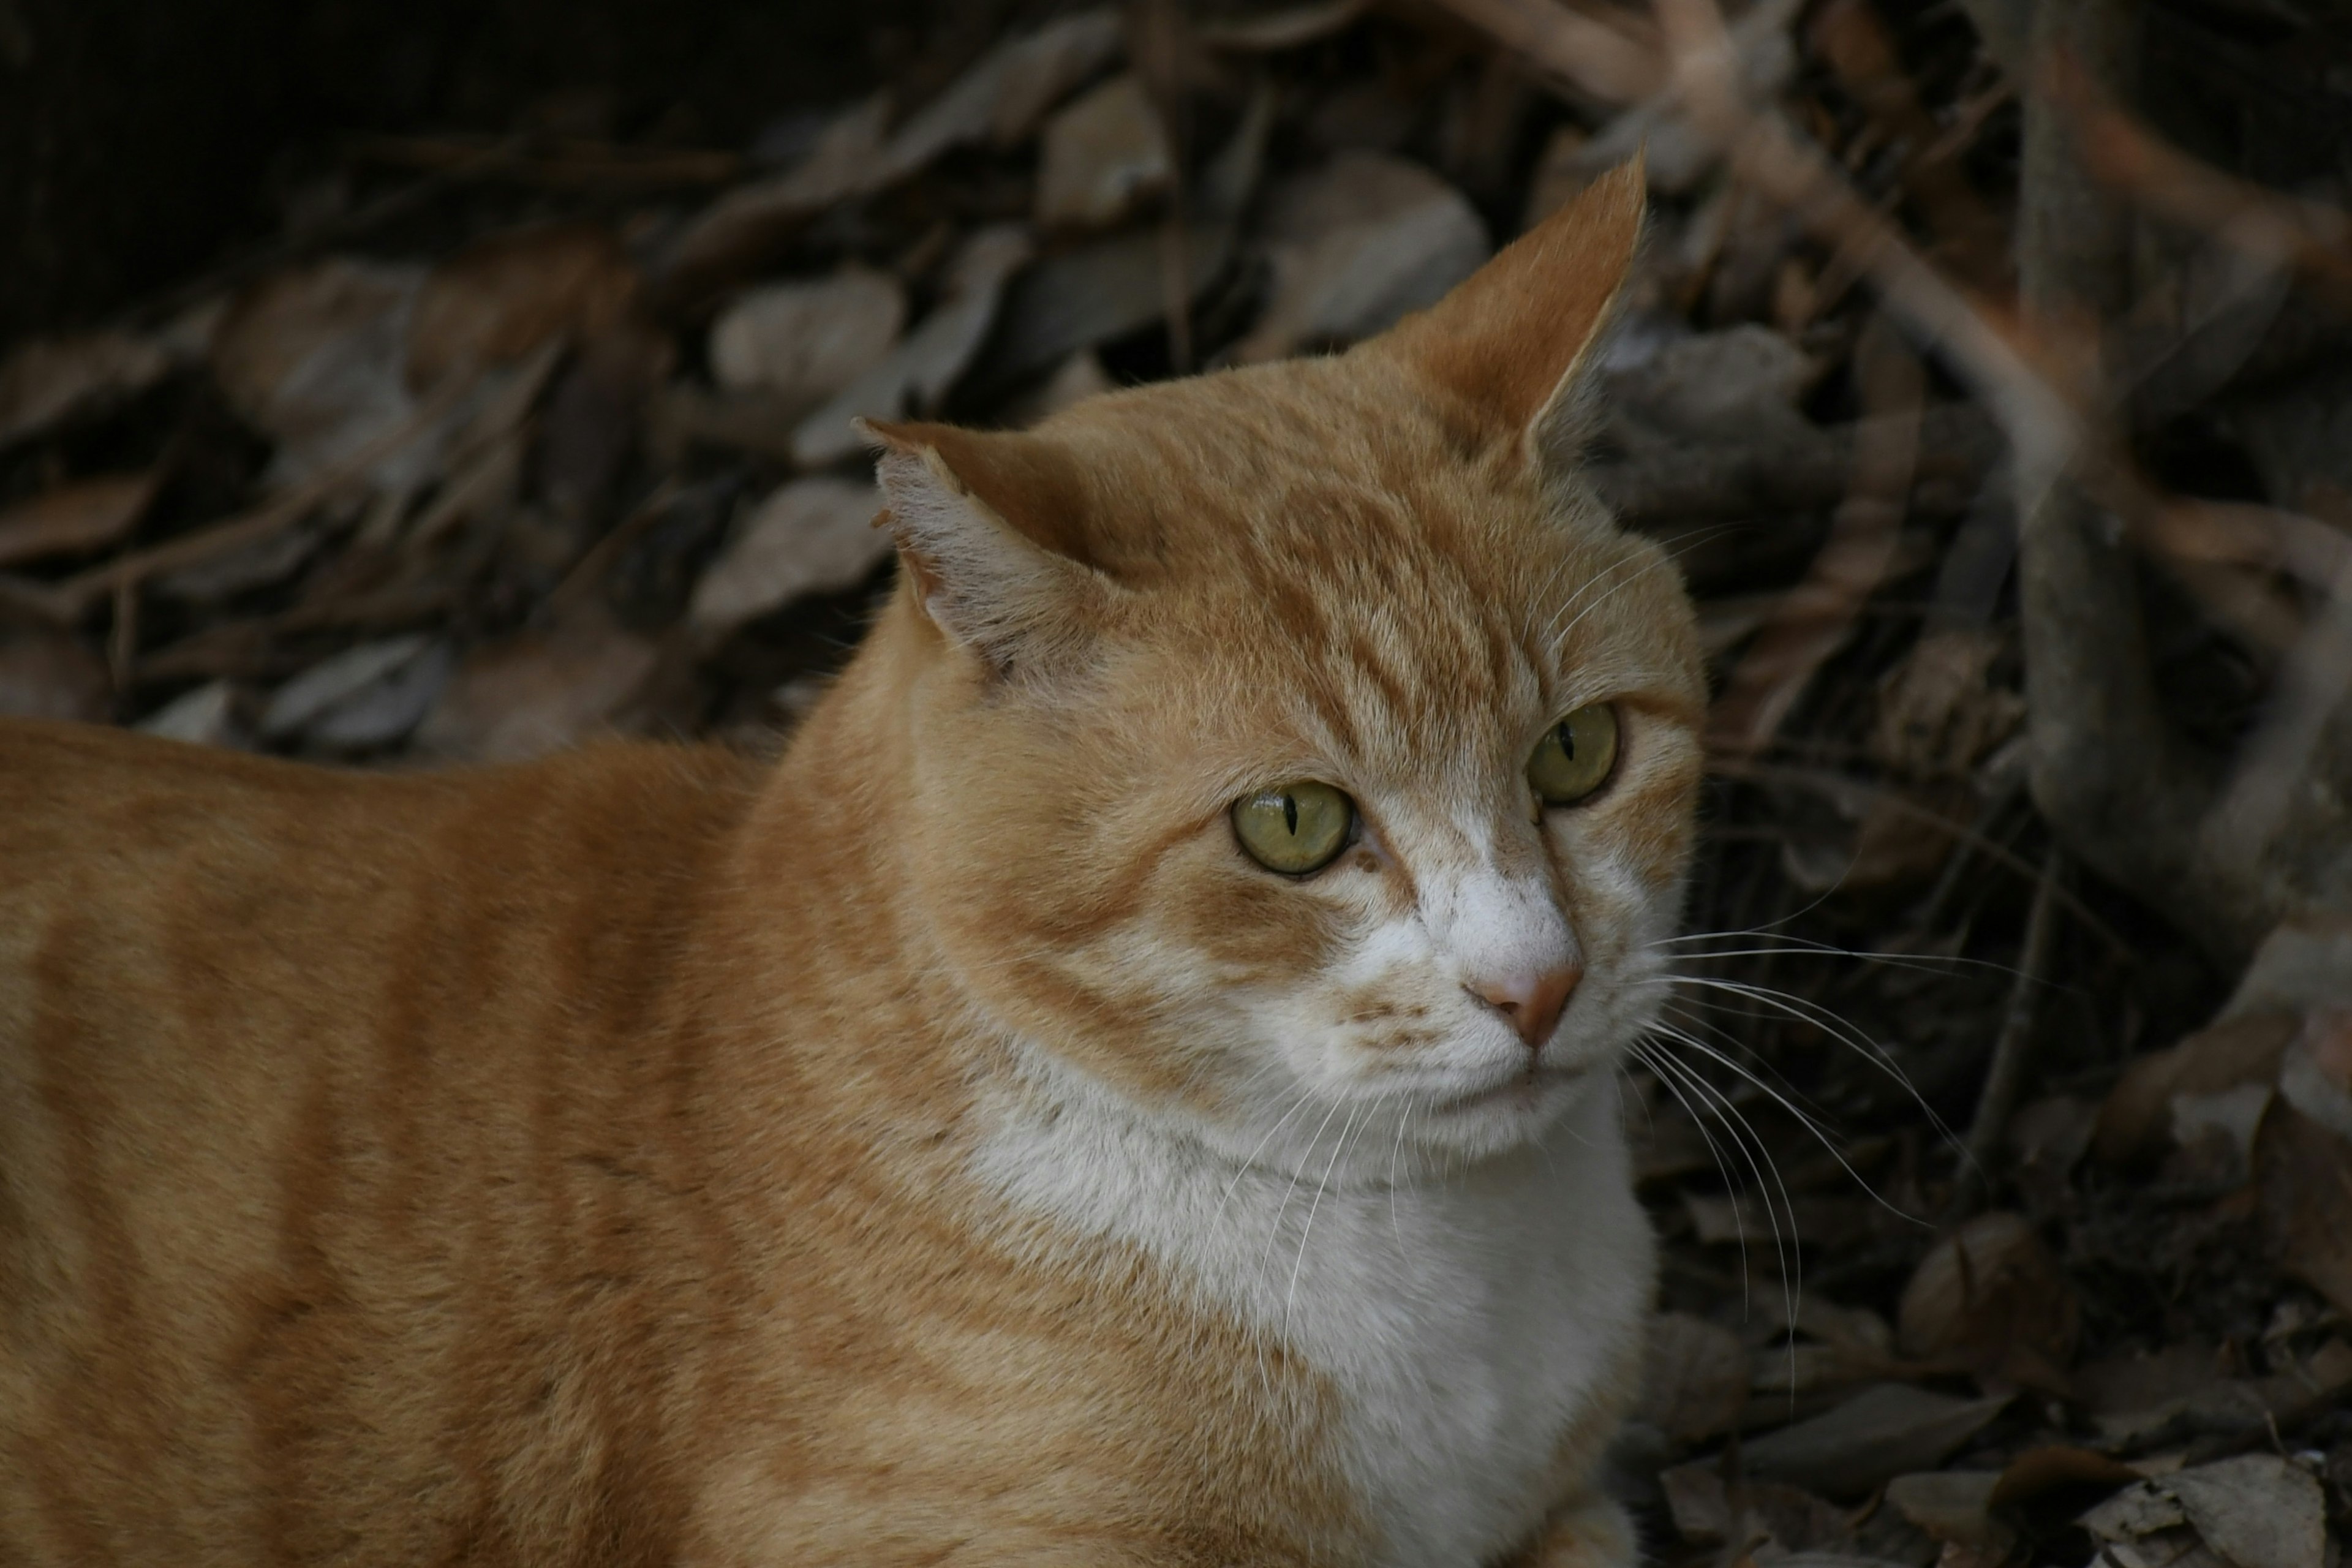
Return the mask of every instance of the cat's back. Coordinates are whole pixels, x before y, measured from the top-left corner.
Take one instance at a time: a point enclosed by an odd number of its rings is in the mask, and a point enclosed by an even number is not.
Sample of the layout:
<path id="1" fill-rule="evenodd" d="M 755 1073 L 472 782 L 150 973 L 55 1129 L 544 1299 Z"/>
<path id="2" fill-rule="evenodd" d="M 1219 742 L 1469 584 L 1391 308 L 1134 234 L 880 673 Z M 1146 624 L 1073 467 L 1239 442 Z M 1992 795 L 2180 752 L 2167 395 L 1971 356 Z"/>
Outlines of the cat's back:
<path id="1" fill-rule="evenodd" d="M 466 1477 L 465 1450 L 488 1426 L 536 1423 L 552 1472 L 579 1468 L 563 1447 L 612 1442 L 594 1413 L 562 1408 L 565 1379 L 605 1341 L 646 1332 L 674 1266 L 643 1249 L 660 1185 L 646 1171 L 667 1010 L 700 906 L 752 790 L 747 764 L 719 752 L 616 745 L 521 768 L 394 776 L 299 766 L 76 726 L 0 723 L 0 1559 L 172 1558 L 176 1542 L 274 1539 L 261 1502 L 367 1480 L 380 1496 L 344 1495 L 304 1518 L 353 1521 L 393 1499 L 426 1542 L 503 1527 Z M 331 1555 L 333 1541 L 278 1539 L 295 1558 Z M 554 1283 L 573 1277 L 608 1281 L 601 1295 Z"/>

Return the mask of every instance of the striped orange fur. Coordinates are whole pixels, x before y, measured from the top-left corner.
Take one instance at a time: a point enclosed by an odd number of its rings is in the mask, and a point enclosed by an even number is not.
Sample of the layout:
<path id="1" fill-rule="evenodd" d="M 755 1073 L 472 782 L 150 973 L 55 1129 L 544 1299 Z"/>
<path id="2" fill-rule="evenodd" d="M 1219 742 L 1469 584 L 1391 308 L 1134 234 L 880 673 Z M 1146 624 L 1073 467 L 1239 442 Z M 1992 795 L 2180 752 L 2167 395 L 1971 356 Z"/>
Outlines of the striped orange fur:
<path id="1" fill-rule="evenodd" d="M 908 570 L 856 658 L 776 764 L 691 748 L 611 744 L 523 767 L 399 777 L 339 773 L 64 725 L 0 725 L 0 1563 L 1015 1564 L 1629 1563 L 1631 1539 L 1591 1471 L 1630 1394 L 1651 1261 L 1617 1127 L 1612 1067 L 1646 1019 L 1689 848 L 1701 688 L 1691 614 L 1671 564 L 1612 526 L 1575 477 L 1580 371 L 1632 255 L 1643 187 L 1635 170 L 1607 178 L 1431 310 L 1350 353 L 1098 397 L 1023 434 L 883 427 L 885 494 Z M 1302 777 L 1349 792 L 1359 834 L 1326 869 L 1291 879 L 1251 862 L 1227 818 L 1237 797 Z M 1545 810 L 1528 793 L 1528 750 L 1570 708 L 1612 704 L 1624 737 L 1612 778 L 1587 802 Z M 1556 1027 L 1523 1042 L 1489 978 L 1538 962 L 1574 984 Z"/>

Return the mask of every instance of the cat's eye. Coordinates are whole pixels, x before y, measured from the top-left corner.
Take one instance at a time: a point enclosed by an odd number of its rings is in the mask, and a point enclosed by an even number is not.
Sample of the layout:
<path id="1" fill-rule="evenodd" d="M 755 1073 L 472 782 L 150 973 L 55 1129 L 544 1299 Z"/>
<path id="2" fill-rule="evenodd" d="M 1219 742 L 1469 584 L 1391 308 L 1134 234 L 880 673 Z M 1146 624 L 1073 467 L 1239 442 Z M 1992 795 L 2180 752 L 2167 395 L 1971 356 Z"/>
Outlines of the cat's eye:
<path id="1" fill-rule="evenodd" d="M 1555 723 L 1535 748 L 1528 764 L 1528 778 L 1538 800 L 1549 805 L 1569 805 L 1589 796 L 1609 778 L 1618 754 L 1619 725 L 1613 708 L 1607 704 L 1591 704 L 1575 710 Z"/>
<path id="2" fill-rule="evenodd" d="M 1349 842 L 1355 815 L 1351 798 L 1332 785 L 1314 781 L 1299 781 L 1254 794 L 1237 802 L 1231 810 L 1234 833 L 1244 851 L 1266 868 L 1290 875 L 1303 875 L 1319 869 L 1335 858 Z"/>

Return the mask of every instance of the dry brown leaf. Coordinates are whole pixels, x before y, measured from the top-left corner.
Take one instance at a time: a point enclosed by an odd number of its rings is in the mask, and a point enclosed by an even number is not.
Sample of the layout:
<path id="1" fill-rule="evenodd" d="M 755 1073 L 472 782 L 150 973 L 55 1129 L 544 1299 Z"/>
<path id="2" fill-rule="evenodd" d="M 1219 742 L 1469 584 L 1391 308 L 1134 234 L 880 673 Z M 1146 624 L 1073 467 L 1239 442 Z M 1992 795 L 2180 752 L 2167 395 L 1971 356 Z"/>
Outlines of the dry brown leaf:
<path id="1" fill-rule="evenodd" d="M 266 279 L 233 303 L 213 340 L 213 366 L 221 385 L 240 415 L 278 444 L 271 477 L 278 484 L 300 482 L 406 425 L 416 412 L 404 378 L 408 331 L 425 274 L 419 268 L 331 258 Z M 373 465 L 371 479 L 381 489 L 413 490 L 437 468 L 436 442 L 422 439 L 403 444 Z"/>
<path id="2" fill-rule="evenodd" d="M 1949 626 L 1927 632 L 1883 685 L 1872 752 L 1884 766 L 1901 776 L 1922 780 L 1964 773 L 2020 729 L 2025 714 L 2022 694 L 1990 685 L 1989 669 L 2004 647 L 2004 639 L 1990 628 Z"/>
<path id="3" fill-rule="evenodd" d="M 2009 1405 L 2006 1394 L 1969 1401 L 1898 1384 L 1882 1384 L 1866 1390 L 1825 1414 L 1758 1438 L 1746 1447 L 1743 1459 L 1750 1475 L 1789 1481 L 1836 1499 L 1861 1496 L 1902 1473 L 1936 1468 Z"/>
<path id="4" fill-rule="evenodd" d="M 1113 226 L 1166 188 L 1173 174 L 1173 160 L 1160 116 L 1139 76 L 1129 71 L 1101 84 L 1055 113 L 1044 130 L 1034 215 L 1043 228 L 1097 228 Z"/>
<path id="5" fill-rule="evenodd" d="M 1750 1550 L 1769 1547 L 1775 1563 L 1787 1564 L 1813 1561 L 1816 1550 L 1844 1545 L 1851 1536 L 1842 1511 L 1811 1492 L 1785 1484 L 1748 1479 L 1736 1486 L 1726 1485 L 1717 1460 L 1674 1467 L 1660 1473 L 1660 1485 L 1678 1534 L 1690 1545 L 1731 1547 L 1746 1562 Z M 1864 1560 L 1820 1558 L 1851 1563 Z"/>
<path id="6" fill-rule="evenodd" d="M 746 292 L 719 316 L 710 331 L 709 357 L 713 379 L 729 392 L 763 392 L 800 415 L 839 392 L 888 353 L 904 326 L 908 306 L 902 286 L 891 276 L 855 265 L 825 279 L 770 286 Z"/>
<path id="7" fill-rule="evenodd" d="M 522 761 L 560 751 L 615 724 L 643 693 L 660 663 L 656 647 L 591 614 L 542 631 L 527 633 L 470 652 L 416 733 L 417 749 L 431 755 L 488 763 Z"/>
<path id="8" fill-rule="evenodd" d="M 63 633 L 37 630 L 10 635 L 0 629 L 0 716 L 98 722 L 107 719 L 111 704 L 111 687 L 105 662 L 76 639 Z"/>
<path id="9" fill-rule="evenodd" d="M 971 363 L 992 327 L 1006 282 L 1029 258 L 1032 245 L 1025 232 L 1015 226 L 992 226 L 971 235 L 951 264 L 943 300 L 890 355 L 858 377 L 795 428 L 792 444 L 796 461 L 808 468 L 826 466 L 859 453 L 866 444 L 853 422 L 861 418 L 892 419 L 932 412 Z"/>
<path id="10" fill-rule="evenodd" d="M 113 331 L 35 339 L 21 344 L 0 362 L 0 448 L 110 407 L 159 382 L 171 367 L 171 358 L 163 347 L 143 338 Z"/>
<path id="11" fill-rule="evenodd" d="M 139 721 L 136 728 L 148 734 L 194 744 L 241 747 L 247 743 L 244 723 L 244 693 L 227 679 L 215 679 L 184 693 Z"/>
<path id="12" fill-rule="evenodd" d="M 453 374 L 468 374 L 520 362 L 550 341 L 607 331 L 636 307 L 642 283 L 637 270 L 611 233 L 599 225 L 564 224 L 523 230 L 476 242 L 436 265 L 424 280 L 407 331 L 405 372 L 408 387 L 421 394 Z"/>
<path id="13" fill-rule="evenodd" d="M 1836 510 L 1831 531 L 1801 583 L 1790 590 L 1780 610 L 1757 635 L 1728 675 L 1709 720 L 1711 743 L 1734 754 L 1752 753 L 1768 745 L 1820 668 L 1850 636 L 1865 600 L 1886 576 L 1898 551 L 1904 510 L 1916 464 L 1924 380 L 1918 360 L 1883 316 L 1873 318 L 1856 351 L 1856 371 L 1866 415 L 1856 428 L 1853 470 L 1847 496 Z"/>
<path id="14" fill-rule="evenodd" d="M 1270 191 L 1262 235 L 1273 271 L 1272 294 L 1262 318 L 1232 353 L 1242 363 L 1276 359 L 1307 347 L 1354 342 L 1382 330 L 1407 312 L 1432 304 L 1484 262 L 1490 249 L 1483 221 L 1460 192 L 1419 164 L 1373 153 L 1347 153 L 1319 169 L 1284 181 Z"/>
<path id="15" fill-rule="evenodd" d="M 2290 1105 L 2278 1102 L 2264 1115 L 2254 1155 L 2265 1239 L 2280 1268 L 2312 1286 L 2343 1311 L 2352 1312 L 2352 1144 Z"/>
<path id="16" fill-rule="evenodd" d="M 881 188 L 893 175 L 883 147 L 891 107 L 887 93 L 877 93 L 835 117 L 803 163 L 785 174 L 731 190 L 692 221 L 671 244 L 661 263 L 661 278 L 667 294 L 687 297 L 753 266 L 808 218 L 840 201 Z"/>
<path id="17" fill-rule="evenodd" d="M 1938 1471 L 1899 1476 L 1887 1483 L 1885 1500 L 1909 1522 L 1937 1541 L 1992 1551 L 1997 1556 L 2004 1554 L 2016 1541 L 2015 1531 L 1991 1515 L 1990 1507 L 2004 1473 L 1990 1471 Z"/>
<path id="18" fill-rule="evenodd" d="M 1984 1375 L 2061 1393 L 2065 1389 L 2064 1369 L 2072 1363 L 2080 1335 L 2080 1303 L 2058 1262 L 2023 1215 L 1998 1211 L 1979 1215 L 1939 1241 L 1919 1263 L 1904 1292 L 1898 1314 L 1897 1340 L 1906 1353 L 1924 1360 L 1958 1361 Z"/>
<path id="19" fill-rule="evenodd" d="M 844 591 L 862 582 L 892 550 L 889 534 L 872 524 L 883 503 L 873 483 L 816 476 L 787 485 L 766 499 L 697 584 L 687 617 L 698 640 L 713 642 L 740 626 L 803 595 Z"/>
<path id="20" fill-rule="evenodd" d="M 892 179 L 916 172 L 952 147 L 981 142 L 1006 148 L 1024 138 L 1055 104 L 1117 57 L 1123 41 L 1123 24 L 1118 10 L 1107 7 L 1060 18 L 1025 36 L 1007 41 L 989 52 L 929 104 L 911 117 L 890 140 L 883 159 Z"/>
<path id="21" fill-rule="evenodd" d="M 2180 1527 L 2189 1527 L 2226 1568 L 2321 1568 L 2326 1559 L 2326 1506 L 2320 1483 L 2305 1469 L 2275 1455 L 2255 1453 L 2135 1483 L 2084 1514 L 2081 1522 L 2097 1539 L 2124 1547 L 2157 1541 L 2159 1552 L 2177 1544 Z M 2157 1554 L 2145 1559 L 2152 1563 L 2179 1560 Z M 2116 1552 L 2116 1561 L 2129 1563 L 2136 1559 Z"/>
<path id="22" fill-rule="evenodd" d="M 1287 8 L 1201 21 L 1195 30 L 1201 41 L 1211 47 L 1244 53 L 1270 53 L 1296 47 L 1329 37 L 1347 27 L 1369 8 L 1369 0 L 1313 0 Z"/>
<path id="23" fill-rule="evenodd" d="M 54 555 L 89 552 L 118 542 L 135 525 L 154 496 L 160 476 L 150 474 L 75 481 L 0 510 L 0 568 Z"/>
<path id="24" fill-rule="evenodd" d="M 1643 1390 L 1636 1415 L 1677 1442 L 1695 1443 L 1735 1429 L 1748 1398 L 1748 1356 L 1738 1338 L 1727 1331 L 1685 1313 L 1665 1312 L 1653 1320 L 1646 1345 Z"/>
<path id="25" fill-rule="evenodd" d="M 362 644 L 328 658 L 281 686 L 265 706 L 257 724 L 262 736 L 276 740 L 299 738 L 307 743 L 339 752 L 371 750 L 406 737 L 431 709 L 449 678 L 456 659 L 446 642 L 425 634 L 410 634 Z"/>
<path id="26" fill-rule="evenodd" d="M 2163 1147 L 2171 1129 L 2172 1102 L 2178 1095 L 2210 1095 L 2243 1084 L 2274 1080 L 2282 1057 L 2302 1025 L 2295 1013 L 2280 1011 L 2251 1013 L 2196 1032 L 2168 1049 L 2137 1058 L 2111 1089 L 2100 1110 L 2092 1144 L 2099 1160 L 2112 1165 L 2129 1165 L 2153 1158 Z"/>
<path id="27" fill-rule="evenodd" d="M 1798 405 L 1823 368 L 1780 332 L 1760 324 L 1745 323 L 1711 331 L 1631 333 L 1601 370 L 1602 381 L 1612 409 L 1677 436 L 1717 444 L 1801 438 L 1812 431 Z"/>
<path id="28" fill-rule="evenodd" d="M 1020 274 L 1007 292 L 999 326 L 991 341 L 982 382 L 989 386 L 1013 385 L 1062 363 L 1070 355 L 1162 320 L 1173 291 L 1168 273 L 1174 248 L 1165 229 L 1116 235 L 1046 258 Z M 1194 301 L 1223 279 L 1232 259 L 1239 217 L 1256 191 L 1274 119 L 1275 94 L 1263 85 L 1253 96 L 1241 121 L 1191 191 L 1193 219 L 1182 236 L 1182 274 Z"/>
<path id="29" fill-rule="evenodd" d="M 2210 1343 L 2185 1340 L 2146 1353 L 2107 1357 L 2084 1364 L 2074 1375 L 2076 1395 L 2093 1416 L 2101 1420 L 2139 1420 L 2168 1406 L 2177 1406 L 2223 1377 L 2217 1349 Z"/>

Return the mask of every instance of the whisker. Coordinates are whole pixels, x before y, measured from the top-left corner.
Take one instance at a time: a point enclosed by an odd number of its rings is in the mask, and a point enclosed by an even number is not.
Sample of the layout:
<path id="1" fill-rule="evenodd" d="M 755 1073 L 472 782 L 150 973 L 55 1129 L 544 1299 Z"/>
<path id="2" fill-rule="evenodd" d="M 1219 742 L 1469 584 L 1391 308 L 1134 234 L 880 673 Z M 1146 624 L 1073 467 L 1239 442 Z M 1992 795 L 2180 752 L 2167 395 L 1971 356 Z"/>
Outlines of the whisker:
<path id="1" fill-rule="evenodd" d="M 1735 1102 L 1690 1067 L 1663 1051 L 1651 1059 L 1662 1066 L 1668 1063 L 1703 1101 L 1722 1108 L 1716 1113 L 1750 1172 L 1771 1229 L 1784 1303 L 1792 1322 L 1794 1318 L 1794 1302 L 1801 1291 L 1801 1258 L 1793 1204 L 1768 1145 Z M 1735 1192 L 1733 1196 L 1734 1216 L 1740 1227 L 1743 1284 L 1743 1311 L 1748 1305 L 1745 1226 Z M 1785 1237 L 1780 1221 L 1784 1211 L 1789 1222 Z M 1774 1209 L 1773 1194 L 1777 1188 L 1780 1201 L 1780 1210 Z M 1663 1031 L 1670 1038 L 1683 1038 L 1670 1030 Z M 1792 1283 L 1791 1254 L 1797 1255 Z"/>
<path id="2" fill-rule="evenodd" d="M 1737 1191 L 1740 1184 L 1730 1173 L 1719 1144 L 1706 1124 L 1709 1116 L 1694 1104 L 1675 1074 L 1652 1048 L 1650 1042 L 1636 1040 L 1630 1052 L 1652 1069 L 1661 1082 L 1685 1108 L 1706 1147 L 1727 1192 L 1732 1193 L 1737 1214 Z M 1752 1289 L 1746 1248 L 1740 1250 L 1740 1271 L 1744 1313 L 1747 1310 Z"/>
<path id="3" fill-rule="evenodd" d="M 1927 1221 L 1908 1214 L 1887 1200 L 1855 1170 L 1822 1126 L 1769 1084 L 1730 1056 L 1709 1046 L 1694 1036 L 1664 1024 L 1653 1026 L 1689 1047 L 1698 1051 L 1740 1077 L 1783 1109 L 1810 1132 L 1846 1173 L 1882 1208 L 1911 1224 L 1929 1228 Z"/>
<path id="4" fill-rule="evenodd" d="M 1808 999 L 1775 988 L 1711 977 L 1686 974 L 1674 977 L 1695 986 L 1733 994 L 1777 1010 L 1787 1016 L 1819 1028 L 1876 1067 L 1911 1098 L 1936 1132 L 1951 1147 L 1958 1148 L 1958 1140 L 1901 1067 L 1883 1047 L 1833 1012 Z"/>
<path id="5" fill-rule="evenodd" d="M 1303 1226 L 1292 1273 L 1286 1289 L 1283 1321 L 1283 1332 L 1286 1340 L 1298 1280 L 1321 1198 L 1328 1189 L 1330 1178 L 1346 1147 L 1349 1134 L 1356 1124 L 1356 1111 L 1351 1110 L 1321 1178 Z"/>

